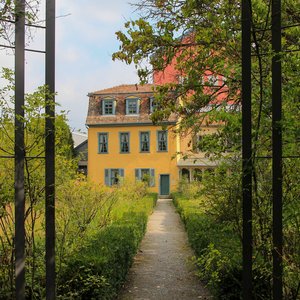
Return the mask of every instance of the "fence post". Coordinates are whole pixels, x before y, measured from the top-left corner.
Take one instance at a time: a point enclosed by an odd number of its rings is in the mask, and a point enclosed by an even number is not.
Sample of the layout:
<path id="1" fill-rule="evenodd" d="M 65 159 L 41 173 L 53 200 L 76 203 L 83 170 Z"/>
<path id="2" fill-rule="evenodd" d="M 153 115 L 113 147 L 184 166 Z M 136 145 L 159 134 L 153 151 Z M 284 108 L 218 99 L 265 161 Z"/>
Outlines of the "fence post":
<path id="1" fill-rule="evenodd" d="M 242 294 L 244 300 L 252 300 L 252 171 L 253 167 L 252 162 L 252 145 L 251 130 L 252 126 L 251 121 L 252 121 L 251 102 L 251 6 L 250 8 L 251 2 L 248 0 L 242 0 L 242 176 L 243 224 L 243 263 L 242 286 Z"/>
<path id="2" fill-rule="evenodd" d="M 46 147 L 45 152 L 46 158 L 45 177 L 46 205 L 45 209 L 46 213 L 46 300 L 54 300 L 56 296 L 56 292 L 55 257 L 55 95 L 54 97 L 55 89 L 55 0 L 46 0 L 46 70 L 45 78 L 47 88 L 46 101 L 46 122 L 45 131 Z"/>
<path id="3" fill-rule="evenodd" d="M 24 223 L 25 203 L 24 176 L 24 162 L 25 158 L 24 139 L 24 109 L 25 67 L 24 63 L 25 57 L 25 0 L 17 0 L 15 8 L 16 12 L 15 25 L 15 273 L 16 295 L 16 300 L 21 300 L 25 299 L 25 227 Z"/>
<path id="4" fill-rule="evenodd" d="M 282 246 L 283 242 L 282 225 L 282 127 L 281 123 L 282 109 L 282 80 L 281 57 L 281 0 L 272 0 L 272 48 L 273 52 L 272 63 L 272 154 L 272 173 L 273 203 L 273 300 L 282 300 L 282 275 L 283 271 L 282 260 Z"/>

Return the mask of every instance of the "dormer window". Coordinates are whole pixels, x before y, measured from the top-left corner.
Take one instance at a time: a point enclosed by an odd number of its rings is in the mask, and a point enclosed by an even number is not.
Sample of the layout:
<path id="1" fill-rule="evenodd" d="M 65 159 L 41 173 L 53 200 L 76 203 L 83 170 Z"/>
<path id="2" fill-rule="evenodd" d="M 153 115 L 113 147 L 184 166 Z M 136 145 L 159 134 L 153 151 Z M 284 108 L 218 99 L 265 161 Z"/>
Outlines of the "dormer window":
<path id="1" fill-rule="evenodd" d="M 115 108 L 116 104 L 115 99 L 111 98 L 107 98 L 102 100 L 102 109 L 103 115 L 115 115 Z"/>
<path id="2" fill-rule="evenodd" d="M 126 115 L 135 115 L 139 114 L 139 99 L 137 98 L 127 98 L 126 101 Z"/>
<path id="3" fill-rule="evenodd" d="M 155 102 L 155 98 L 153 97 L 151 97 L 150 100 L 150 113 L 153 113 L 155 111 L 156 107 L 157 106 Z"/>
<path id="4" fill-rule="evenodd" d="M 218 86 L 218 76 L 214 74 L 209 75 L 207 77 L 207 81 L 210 86 L 214 87 Z"/>

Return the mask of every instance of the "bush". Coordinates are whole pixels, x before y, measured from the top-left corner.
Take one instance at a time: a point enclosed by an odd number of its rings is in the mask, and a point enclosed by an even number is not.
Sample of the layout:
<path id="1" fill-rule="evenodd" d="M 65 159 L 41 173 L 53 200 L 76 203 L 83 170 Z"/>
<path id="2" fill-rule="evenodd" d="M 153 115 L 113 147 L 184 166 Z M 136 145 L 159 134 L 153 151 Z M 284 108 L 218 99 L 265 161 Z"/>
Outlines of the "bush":
<path id="1" fill-rule="evenodd" d="M 59 279 L 58 290 L 58 298 L 63 299 L 113 299 L 116 297 L 118 290 L 122 285 L 136 253 L 140 242 L 145 232 L 147 223 L 148 215 L 152 210 L 153 206 L 155 205 L 156 195 L 152 194 L 135 201 L 127 211 L 123 211 L 122 217 L 117 219 L 110 225 L 101 229 L 98 233 L 94 234 L 69 260 Z"/>
<path id="2" fill-rule="evenodd" d="M 185 225 L 191 247 L 194 249 L 196 257 L 194 261 L 198 269 L 197 273 L 200 279 L 204 281 L 207 285 L 216 299 L 242 299 L 241 291 L 242 271 L 242 266 L 241 242 L 239 238 L 233 230 L 229 222 L 219 222 L 206 210 L 205 205 L 202 205 L 204 198 L 188 200 L 185 195 L 179 194 L 173 194 L 174 203 Z M 256 264 L 253 271 L 253 279 L 254 299 L 269 299 L 271 291 L 271 278 L 269 272 Z"/>

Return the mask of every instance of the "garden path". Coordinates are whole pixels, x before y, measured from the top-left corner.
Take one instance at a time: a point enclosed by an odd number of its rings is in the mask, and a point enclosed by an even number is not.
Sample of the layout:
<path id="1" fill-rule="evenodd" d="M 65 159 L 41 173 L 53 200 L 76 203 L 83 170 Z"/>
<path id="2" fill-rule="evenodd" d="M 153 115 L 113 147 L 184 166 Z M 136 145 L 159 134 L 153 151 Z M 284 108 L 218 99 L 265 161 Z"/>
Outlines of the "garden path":
<path id="1" fill-rule="evenodd" d="M 187 235 L 179 216 L 175 209 L 171 199 L 159 199 L 156 207 L 148 222 L 147 232 L 141 244 L 139 252 L 136 256 L 132 267 L 129 272 L 125 285 L 119 296 L 119 300 L 130 300 L 135 299 L 144 300 L 148 299 L 169 300 L 213 299 L 195 275 L 195 270 L 192 264 L 189 260 L 194 254 L 188 244 Z"/>

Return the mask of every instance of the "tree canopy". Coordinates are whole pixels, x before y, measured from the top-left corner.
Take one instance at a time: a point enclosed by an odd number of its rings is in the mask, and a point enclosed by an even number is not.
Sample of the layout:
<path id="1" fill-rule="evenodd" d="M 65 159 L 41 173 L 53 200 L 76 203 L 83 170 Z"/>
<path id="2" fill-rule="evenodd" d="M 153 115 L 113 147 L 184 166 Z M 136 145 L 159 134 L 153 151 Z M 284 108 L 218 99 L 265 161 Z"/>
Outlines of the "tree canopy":
<path id="1" fill-rule="evenodd" d="M 199 129 L 199 124 L 202 120 L 197 112 L 210 103 L 216 103 L 215 107 L 220 106 L 223 101 L 237 104 L 241 102 L 241 6 L 239 1 L 197 0 L 141 0 L 134 6 L 141 17 L 136 20 L 130 20 L 125 23 L 125 30 L 115 33 L 120 42 L 120 49 L 113 54 L 113 59 L 119 59 L 129 64 L 134 63 L 137 69 L 141 82 L 151 81 L 152 74 L 163 70 L 171 63 L 175 63 L 179 80 L 162 86 L 158 86 L 156 97 L 165 111 L 155 114 L 154 121 L 165 117 L 173 111 L 182 117 L 183 129 L 190 128 Z M 253 0 L 252 5 L 252 51 L 253 103 L 257 112 L 253 121 L 255 132 L 255 142 L 258 138 L 261 130 L 261 119 L 263 114 L 270 119 L 270 84 L 272 51 L 271 50 L 271 26 L 270 1 L 262 0 Z M 283 33 L 283 49 L 282 58 L 284 66 L 283 73 L 283 80 L 293 86 L 293 89 L 284 87 L 284 95 L 285 103 L 295 103 L 294 99 L 300 96 L 297 87 L 300 81 L 294 75 L 299 65 L 299 52 L 296 52 L 300 39 L 300 30 L 298 25 L 300 5 L 298 1 L 292 0 L 287 0 L 283 2 L 282 12 L 284 28 Z M 205 77 L 209 74 L 218 75 L 222 82 L 216 85 Z M 186 100 L 183 105 L 173 100 L 181 96 Z M 214 101 L 222 97 L 222 101 Z"/>
<path id="2" fill-rule="evenodd" d="M 153 116 L 153 121 L 158 122 L 173 113 L 180 117 L 179 132 L 199 133 L 204 122 L 221 124 L 216 134 L 203 136 L 202 147 L 210 157 L 222 158 L 223 163 L 216 169 L 216 175 L 205 179 L 199 189 L 209 207 L 208 212 L 214 215 L 214 223 L 224 223 L 231 228 L 241 237 L 242 205 L 241 183 L 242 179 L 241 146 L 241 1 L 197 0 L 140 0 L 135 7 L 141 18 L 125 22 L 125 30 L 115 33 L 120 42 L 120 49 L 113 54 L 113 59 L 135 64 L 142 83 L 151 81 L 152 76 L 161 72 L 171 64 L 175 64 L 175 75 L 174 80 L 155 87 L 155 98 L 160 108 Z M 254 268 L 257 273 L 254 282 L 255 297 L 260 297 L 260 278 L 271 278 L 272 260 L 272 168 L 270 156 L 272 156 L 272 79 L 271 69 L 273 54 L 271 43 L 271 1 L 263 0 L 251 0 L 252 25 L 251 32 L 252 119 L 253 171 L 252 175 L 253 189 L 253 246 Z M 300 273 L 299 241 L 300 231 L 300 209 L 298 200 L 300 192 L 299 178 L 300 168 L 300 75 L 300 29 L 299 22 L 300 2 L 296 0 L 283 0 L 282 5 L 282 52 L 280 56 L 282 64 L 282 82 L 283 116 L 281 120 L 283 144 L 283 175 L 284 285 L 284 298 L 289 299 L 296 299 L 299 295 Z M 219 76 L 219 83 L 209 80 L 209 75 Z M 229 276 L 238 282 L 240 278 L 238 272 Z M 271 297 L 270 283 L 266 293 Z M 231 107 L 229 111 L 227 104 Z"/>
<path id="3" fill-rule="evenodd" d="M 8 0 L 0 0 L 0 39 L 6 42 L 8 46 L 14 44 L 14 22 L 20 10 L 17 6 L 16 1 Z M 27 24 L 31 24 L 38 19 L 37 17 L 40 6 L 40 0 L 29 0 L 25 2 L 25 19 Z M 27 30 L 27 34 L 31 35 L 30 34 L 30 30 Z"/>

